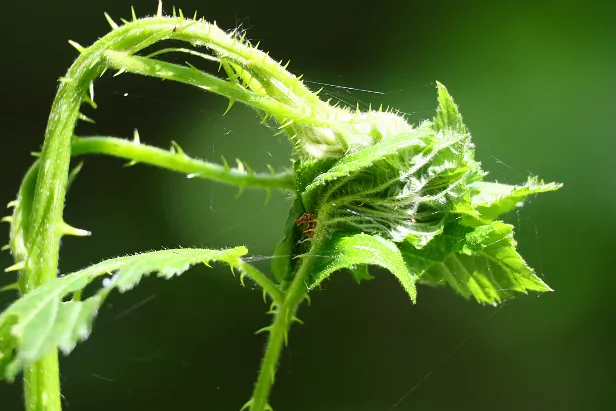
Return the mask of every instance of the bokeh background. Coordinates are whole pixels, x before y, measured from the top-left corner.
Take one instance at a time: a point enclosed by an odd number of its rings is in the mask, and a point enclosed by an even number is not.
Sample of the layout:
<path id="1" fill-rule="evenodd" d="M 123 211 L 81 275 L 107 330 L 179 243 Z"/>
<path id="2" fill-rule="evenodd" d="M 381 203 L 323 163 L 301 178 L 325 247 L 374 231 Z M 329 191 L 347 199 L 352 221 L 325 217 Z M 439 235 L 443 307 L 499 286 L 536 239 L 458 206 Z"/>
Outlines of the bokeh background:
<path id="1" fill-rule="evenodd" d="M 600 1 L 530 2 L 379 2 L 363 5 L 354 1 L 249 1 L 221 2 L 177 0 L 189 16 L 195 9 L 224 28 L 248 28 L 248 37 L 279 59 L 291 59 L 290 70 L 310 81 L 382 92 L 378 94 L 326 87 L 323 94 L 348 105 L 385 104 L 407 113 L 410 122 L 432 117 L 435 107 L 435 79 L 443 82 L 454 96 L 474 137 L 478 157 L 496 181 L 522 183 L 530 173 L 565 184 L 561 191 L 537 197 L 508 219 L 516 225 L 521 254 L 556 291 L 547 295 L 522 296 L 498 308 L 480 306 L 445 289 L 420 288 L 417 306 L 412 305 L 392 276 L 380 271 L 375 281 L 358 285 L 341 272 L 312 296 L 312 306 L 302 305 L 299 315 L 306 324 L 293 327 L 271 400 L 277 411 L 528 410 L 616 410 L 616 313 L 614 255 L 616 236 L 615 110 L 616 28 L 613 18 L 616 7 Z M 209 270 L 197 268 L 172 281 L 149 278 L 128 295 L 113 295 L 101 310 L 90 339 L 62 360 L 63 397 L 66 410 L 237 410 L 249 397 L 264 345 L 264 337 L 253 332 L 268 323 L 260 290 L 242 286 L 224 267 Z M 291 199 L 276 193 L 266 207 L 263 192 L 247 192 L 237 199 L 235 189 L 144 166 L 126 168 L 118 160 L 91 157 L 70 192 L 65 213 L 68 223 L 94 231 L 90 238 L 64 238 L 61 259 L 62 272 L 68 272 L 112 256 L 166 247 L 187 246 L 219 247 L 246 244 L 253 255 L 268 257 L 280 235 Z M 140 16 L 155 12 L 155 0 L 5 2 L 0 72 L 2 139 L 0 150 L 0 204 L 13 200 L 21 178 L 32 161 L 29 152 L 39 150 L 57 81 L 77 55 L 66 42 L 69 38 L 87 46 L 109 30 L 102 11 L 127 19 L 131 2 Z M 289 142 L 258 123 L 255 113 L 237 105 L 223 118 L 226 100 L 186 86 L 126 75 L 102 80 L 96 88 L 97 111 L 87 110 L 98 124 L 79 126 L 79 133 L 130 137 L 136 127 L 145 143 L 167 147 L 171 139 L 179 142 L 189 154 L 211 160 L 239 157 L 259 171 L 268 163 L 278 168 L 289 166 Z M 21 410 L 21 385 L 0 383 L 0 410 Z M 0 307 L 6 307 L 15 295 L 2 293 Z M 2 267 L 12 263 L 6 252 L 0 258 Z M 8 284 L 14 277 L 3 273 L 0 284 Z M 8 227 L 2 226 L 0 237 L 8 238 Z"/>

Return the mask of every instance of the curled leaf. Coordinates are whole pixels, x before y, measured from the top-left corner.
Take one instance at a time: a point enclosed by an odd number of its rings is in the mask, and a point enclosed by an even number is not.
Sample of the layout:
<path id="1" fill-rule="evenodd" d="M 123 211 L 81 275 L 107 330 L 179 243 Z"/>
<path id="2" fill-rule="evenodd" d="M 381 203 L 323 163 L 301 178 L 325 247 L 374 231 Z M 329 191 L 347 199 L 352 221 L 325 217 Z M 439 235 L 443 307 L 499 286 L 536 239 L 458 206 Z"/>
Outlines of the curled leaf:
<path id="1" fill-rule="evenodd" d="M 415 282 L 418 276 L 408 270 L 403 258 L 395 243 L 378 236 L 363 234 L 348 235 L 338 234 L 328 239 L 314 254 L 316 260 L 309 287 L 313 288 L 334 272 L 346 268 L 350 269 L 356 273 L 363 273 L 361 266 L 370 265 L 380 266 L 390 271 L 399 281 L 414 303 L 416 296 Z"/>

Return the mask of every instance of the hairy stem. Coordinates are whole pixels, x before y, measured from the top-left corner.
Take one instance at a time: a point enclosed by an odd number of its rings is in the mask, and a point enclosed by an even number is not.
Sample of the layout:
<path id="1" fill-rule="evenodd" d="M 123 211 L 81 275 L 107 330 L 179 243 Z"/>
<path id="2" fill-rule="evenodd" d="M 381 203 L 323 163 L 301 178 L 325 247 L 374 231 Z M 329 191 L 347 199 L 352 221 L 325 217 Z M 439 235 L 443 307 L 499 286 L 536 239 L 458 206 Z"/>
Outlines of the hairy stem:
<path id="1" fill-rule="evenodd" d="M 126 23 L 120 27 L 108 18 L 113 30 L 86 49 L 72 42 L 81 53 L 62 79 L 52 106 L 36 178 L 32 175 L 27 181 L 34 183 L 30 204 L 17 204 L 13 221 L 11 245 L 16 264 L 11 268 L 20 270 L 20 293 L 25 294 L 57 277 L 60 240 L 63 234 L 70 233 L 62 218 L 66 194 L 73 136 L 82 101 L 95 107 L 93 82 L 109 68 L 184 82 L 224 95 L 232 102 L 241 101 L 263 112 L 265 118 L 273 116 L 280 122 L 283 129 L 295 122 L 313 126 L 331 126 L 336 120 L 316 116 L 314 111 L 322 111 L 328 106 L 306 88 L 297 77 L 289 73 L 278 63 L 256 48 L 204 21 L 163 17 L 160 6 L 158 16 Z M 149 157 L 153 164 L 172 168 L 202 177 L 237 185 L 292 189 L 289 175 L 275 175 L 267 178 L 229 169 L 191 161 L 185 158 L 181 161 L 162 150 L 137 148 L 129 143 L 112 144 L 109 140 L 78 141 L 85 154 L 88 144 L 98 145 L 101 150 L 115 151 L 113 155 L 146 162 Z M 218 55 L 226 70 L 233 69 L 228 74 L 237 73 L 228 81 L 188 68 L 132 55 L 162 40 L 178 40 L 188 42 L 196 46 L 207 46 Z M 61 411 L 57 352 L 52 352 L 25 369 L 24 379 L 27 411 Z M 273 350 L 280 350 L 280 333 L 286 335 L 292 316 L 305 292 L 301 281 L 285 299 L 281 306 L 282 319 L 277 321 L 277 332 L 272 340 Z M 262 380 L 256 387 L 267 396 L 269 389 Z M 268 355 L 268 363 L 275 366 L 279 353 Z"/>
<path id="2" fill-rule="evenodd" d="M 32 210 L 29 221 L 24 221 L 29 227 L 25 241 L 27 253 L 20 279 L 22 295 L 57 277 L 60 240 L 62 233 L 62 219 L 70 159 L 70 146 L 75 124 L 78 118 L 80 105 L 88 89 L 90 82 L 102 72 L 102 66 L 85 53 L 81 56 L 84 60 L 70 69 L 65 80 L 60 86 L 53 104 L 46 132 L 33 199 Z M 48 354 L 25 369 L 24 378 L 26 410 L 31 411 L 61 411 L 58 358 L 57 351 Z"/>
<path id="3" fill-rule="evenodd" d="M 124 139 L 109 137 L 86 137 L 84 138 L 75 138 L 72 144 L 72 155 L 95 154 L 103 154 L 126 159 L 136 162 L 149 164 L 193 176 L 197 178 L 207 179 L 240 187 L 287 190 L 292 191 L 295 187 L 292 173 L 254 173 L 238 168 L 232 168 L 188 157 L 182 152 L 165 150 Z"/>
<path id="4" fill-rule="evenodd" d="M 255 281 L 259 285 L 263 288 L 264 292 L 268 293 L 272 298 L 276 304 L 281 305 L 284 301 L 284 296 L 281 291 L 268 277 L 255 267 L 243 261 L 238 267 L 241 272 Z"/>
<path id="5" fill-rule="evenodd" d="M 23 266 L 20 280 L 22 295 L 57 277 L 60 239 L 63 233 L 62 211 L 64 207 L 69 165 L 71 154 L 71 142 L 81 103 L 88 100 L 94 106 L 92 82 L 104 72 L 106 60 L 104 56 L 106 51 L 113 50 L 128 53 L 134 53 L 161 40 L 174 37 L 177 19 L 159 17 L 134 22 L 115 29 L 88 48 L 82 49 L 81 53 L 62 80 L 52 106 L 46 131 L 30 216 L 21 223 L 28 226 L 24 229 L 23 248 L 16 266 Z M 24 379 L 27 411 L 61 411 L 57 351 L 37 361 L 25 370 Z M 202 36 L 214 41 L 233 43 L 223 32 L 206 24 L 202 24 L 194 31 L 201 31 Z M 197 41 L 193 33 L 192 41 Z"/>
<path id="6" fill-rule="evenodd" d="M 261 95 L 246 88 L 201 71 L 193 67 L 187 67 L 145 57 L 137 56 L 125 52 L 107 51 L 105 55 L 107 59 L 106 63 L 109 67 L 126 72 L 189 84 L 211 92 L 225 96 L 233 102 L 238 101 L 246 104 L 254 108 L 268 113 L 272 113 L 277 117 L 314 126 L 333 126 L 335 120 L 316 117 L 312 112 L 307 109 L 308 106 L 294 107 L 268 96 Z"/>
<path id="7" fill-rule="evenodd" d="M 61 411 L 59 372 L 59 368 L 57 351 L 50 354 L 46 355 L 32 365 L 24 369 L 24 381 L 25 405 L 27 411 Z"/>
<path id="8" fill-rule="evenodd" d="M 308 290 L 306 284 L 313 267 L 320 241 L 320 236 L 315 235 L 310 252 L 304 256 L 301 264 L 285 295 L 284 302 L 277 307 L 273 323 L 269 328 L 269 337 L 260 370 L 251 401 L 249 411 L 264 411 L 272 408 L 268 404 L 269 396 L 274 380 L 283 344 L 287 343 L 288 335 L 291 324 L 296 319 L 295 314 L 302 300 L 306 297 Z"/>

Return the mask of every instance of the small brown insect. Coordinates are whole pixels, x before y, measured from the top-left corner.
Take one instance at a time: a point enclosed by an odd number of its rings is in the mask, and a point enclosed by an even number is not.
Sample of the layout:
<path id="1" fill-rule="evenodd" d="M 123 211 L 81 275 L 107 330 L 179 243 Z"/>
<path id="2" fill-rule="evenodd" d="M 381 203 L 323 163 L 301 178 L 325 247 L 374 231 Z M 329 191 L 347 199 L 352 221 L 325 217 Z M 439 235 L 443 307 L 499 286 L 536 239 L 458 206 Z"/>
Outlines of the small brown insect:
<path id="1" fill-rule="evenodd" d="M 175 26 L 174 27 L 172 31 L 173 33 L 177 32 L 178 28 L 179 27 Z"/>
<path id="2" fill-rule="evenodd" d="M 296 225 L 306 224 L 306 228 L 304 232 L 310 239 L 313 235 L 317 224 L 316 220 L 317 216 L 313 214 L 309 213 L 305 213 L 295 220 Z"/>

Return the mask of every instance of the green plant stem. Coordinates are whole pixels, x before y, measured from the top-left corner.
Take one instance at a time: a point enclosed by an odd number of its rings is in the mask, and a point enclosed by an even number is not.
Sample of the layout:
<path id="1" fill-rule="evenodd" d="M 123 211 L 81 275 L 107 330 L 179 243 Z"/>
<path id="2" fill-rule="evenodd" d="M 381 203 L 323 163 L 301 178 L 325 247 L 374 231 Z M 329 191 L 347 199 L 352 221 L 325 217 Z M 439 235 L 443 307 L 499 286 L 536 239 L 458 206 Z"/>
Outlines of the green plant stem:
<path id="1" fill-rule="evenodd" d="M 61 409 L 59 374 L 58 372 L 59 368 L 57 350 L 52 353 L 46 355 L 32 365 L 24 369 L 24 390 L 26 402 L 25 405 L 27 411 L 51 410 L 55 411 Z"/>
<path id="2" fill-rule="evenodd" d="M 110 50 L 105 53 L 107 66 L 125 72 L 175 81 L 195 86 L 208 91 L 225 96 L 232 102 L 239 101 L 257 109 L 262 110 L 266 113 L 273 113 L 277 117 L 314 126 L 330 127 L 336 124 L 336 120 L 317 117 L 304 107 L 296 108 L 280 102 L 271 97 L 258 94 L 241 86 L 207 73 L 200 71 L 193 67 L 187 67 L 145 57 L 137 56 L 124 52 Z"/>
<path id="3" fill-rule="evenodd" d="M 62 79 L 52 106 L 45 136 L 31 209 L 20 207 L 23 218 L 20 237 L 11 241 L 11 248 L 16 256 L 15 267 L 20 269 L 20 292 L 25 294 L 57 277 L 60 239 L 66 233 L 62 215 L 65 203 L 73 134 L 81 103 L 85 101 L 95 107 L 92 83 L 103 74 L 107 67 L 130 71 L 133 64 L 141 65 L 144 69 L 141 74 L 152 75 L 162 78 L 174 78 L 172 74 L 150 71 L 156 67 L 175 71 L 178 78 L 183 77 L 190 83 L 193 77 L 199 77 L 199 81 L 206 79 L 206 84 L 194 83 L 203 89 L 217 92 L 228 97 L 232 101 L 241 101 L 278 118 L 288 119 L 289 123 L 299 120 L 305 124 L 327 126 L 333 124 L 334 120 L 319 120 L 311 111 L 310 104 L 319 100 L 293 76 L 264 53 L 240 41 L 207 22 L 162 17 L 160 10 L 157 17 L 138 20 L 118 26 L 109 19 L 113 30 L 86 49 L 72 42 L 81 53 Z M 197 76 L 198 70 L 190 68 L 177 69 L 174 65 L 144 58 L 130 60 L 130 54 L 135 53 L 159 41 L 168 39 L 187 41 L 195 45 L 206 45 L 219 54 L 232 59 L 237 66 L 248 70 L 261 81 L 275 79 L 298 98 L 299 104 L 293 107 L 261 94 L 253 93 L 238 84 L 226 82 L 213 76 Z M 37 361 L 25 370 L 24 379 L 26 411 L 61 411 L 57 351 Z M 295 309 L 303 294 L 296 288 L 295 300 L 287 298 L 282 306 Z M 285 319 L 278 329 L 288 329 L 290 319 Z M 128 66 L 122 68 L 122 58 Z"/>
<path id="4" fill-rule="evenodd" d="M 75 138 L 72 144 L 72 155 L 95 154 L 104 154 L 126 159 L 136 162 L 149 164 L 200 178 L 207 179 L 240 187 L 271 189 L 278 189 L 290 191 L 294 190 L 294 183 L 293 174 L 284 172 L 268 174 L 262 173 L 254 173 L 237 168 L 232 168 L 188 157 L 182 152 L 164 150 L 159 148 L 124 139 L 109 137 L 86 137 L 82 138 Z"/>
<path id="5" fill-rule="evenodd" d="M 284 296 L 280 289 L 264 274 L 259 270 L 255 267 L 243 261 L 237 268 L 243 273 L 241 274 L 246 275 L 255 281 L 259 285 L 261 286 L 263 290 L 271 296 L 275 303 L 279 305 L 284 302 Z"/>
<path id="6" fill-rule="evenodd" d="M 63 233 L 63 213 L 71 152 L 71 142 L 81 103 L 88 100 L 87 96 L 92 82 L 104 72 L 104 51 L 110 49 L 132 52 L 140 50 L 168 36 L 172 31 L 175 19 L 161 19 L 156 22 L 136 22 L 113 31 L 82 52 L 62 80 L 52 106 L 45 136 L 30 218 L 23 223 L 28 225 L 27 234 L 23 240 L 27 254 L 23 256 L 24 260 L 15 262 L 24 264 L 20 280 L 22 294 L 28 293 L 37 287 L 57 277 L 60 239 Z M 24 376 L 26 411 L 61 411 L 59 375 L 57 352 L 47 355 L 26 368 Z"/>
<path id="7" fill-rule="evenodd" d="M 284 301 L 277 308 L 272 326 L 268 327 L 269 337 L 258 377 L 250 404 L 249 411 L 264 411 L 272 408 L 268 404 L 269 396 L 274 380 L 283 344 L 287 344 L 288 333 L 292 322 L 297 321 L 295 314 L 301 302 L 307 295 L 308 290 L 306 284 L 312 270 L 319 247 L 321 243 L 320 236 L 315 235 L 310 252 L 303 257 L 301 264 L 285 295 Z"/>
<path id="8" fill-rule="evenodd" d="M 62 235 L 62 215 L 68 177 L 71 139 L 82 99 L 87 90 L 91 79 L 99 75 L 102 69 L 98 64 L 90 62 L 88 69 L 82 71 L 73 66 L 67 75 L 69 79 L 61 84 L 53 104 L 40 160 L 40 165 L 33 200 L 31 217 L 27 223 L 29 227 L 28 234 L 25 240 L 27 255 L 20 280 L 22 294 L 27 293 L 51 280 L 55 279 L 57 275 L 60 239 Z M 26 411 L 61 411 L 58 358 L 56 351 L 45 356 L 25 369 L 24 378 Z M 62 115 L 53 115 L 53 113 L 62 113 Z"/>

